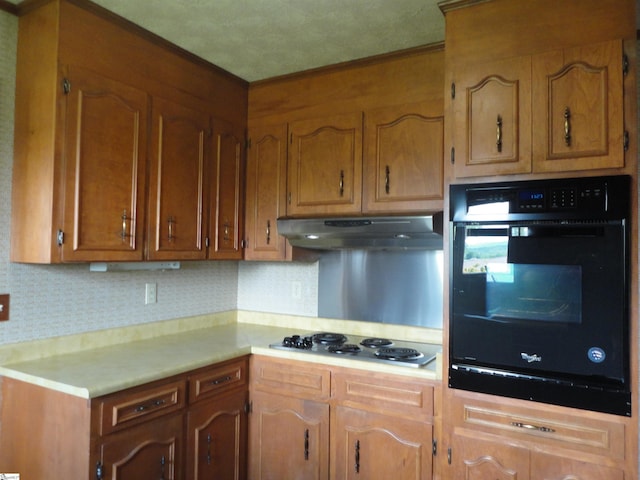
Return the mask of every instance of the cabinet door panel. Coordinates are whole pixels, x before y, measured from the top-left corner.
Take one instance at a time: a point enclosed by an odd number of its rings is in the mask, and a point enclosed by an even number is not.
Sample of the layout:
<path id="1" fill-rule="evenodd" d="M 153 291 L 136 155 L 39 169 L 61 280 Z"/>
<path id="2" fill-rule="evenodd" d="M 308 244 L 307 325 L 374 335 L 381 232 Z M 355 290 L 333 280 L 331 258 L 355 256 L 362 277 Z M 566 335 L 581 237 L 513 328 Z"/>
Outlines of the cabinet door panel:
<path id="1" fill-rule="evenodd" d="M 338 406 L 332 426 L 333 434 L 332 460 L 333 464 L 333 478 L 353 479 L 368 478 L 412 480 L 427 480 L 432 478 L 432 428 L 430 424 L 397 418 L 350 408 Z"/>
<path id="2" fill-rule="evenodd" d="M 178 480 L 182 478 L 182 437 L 183 419 L 182 414 L 132 428 L 108 437 L 101 447 L 102 478 L 114 480 L 156 480 L 160 478 L 167 480 Z"/>
<path id="3" fill-rule="evenodd" d="M 146 153 L 147 97 L 145 92 L 73 66 L 69 70 L 70 90 L 68 94 L 66 112 L 65 159 L 66 163 L 65 180 L 64 226 L 65 240 L 62 249 L 62 261 L 123 260 L 142 260 L 143 252 L 144 205 Z"/>
<path id="4" fill-rule="evenodd" d="M 529 470 L 530 464 L 529 451 L 523 448 L 481 440 L 466 436 L 454 435 L 451 454 L 453 474 L 451 478 L 463 480 L 530 480 Z"/>
<path id="5" fill-rule="evenodd" d="M 439 208 L 444 195 L 443 176 L 443 150 L 444 120 L 442 116 L 431 113 L 428 105 L 421 105 L 406 107 L 396 107 L 365 113 L 365 161 L 363 166 L 365 179 L 363 205 L 363 211 L 394 211 L 425 210 Z"/>
<path id="6" fill-rule="evenodd" d="M 244 183 L 243 132 L 229 123 L 214 118 L 214 168 L 211 174 L 215 182 L 215 187 L 211 193 L 210 218 L 210 236 L 214 238 L 212 243 L 209 247 L 209 258 L 216 259 L 242 259 L 243 252 L 241 243 L 243 232 L 243 202 L 244 194 L 243 187 Z"/>
<path id="7" fill-rule="evenodd" d="M 455 83 L 455 97 L 452 101 L 454 109 L 454 136 L 455 158 L 454 170 L 457 177 L 527 173 L 531 171 L 531 57 L 523 57 L 461 69 L 454 75 Z"/>
<path id="8" fill-rule="evenodd" d="M 149 259 L 201 259 L 205 257 L 205 250 L 203 244 L 203 216 L 204 174 L 206 147 L 210 128 L 208 114 L 158 98 L 154 98 L 152 111 L 153 131 L 152 137 L 150 179 L 149 224 L 150 237 L 148 253 Z"/>
<path id="9" fill-rule="evenodd" d="M 541 129 L 534 137 L 535 171 L 565 171 L 600 168 L 619 168 L 624 166 L 623 129 L 623 94 L 622 45 L 620 40 L 601 44 L 558 51 L 534 56 L 533 63 L 534 87 L 534 125 Z"/>
<path id="10" fill-rule="evenodd" d="M 245 254 L 245 260 L 284 260 L 287 253 L 287 240 L 278 234 L 276 219 L 286 213 L 286 170 L 287 156 L 286 139 L 287 133 L 285 124 L 276 126 L 256 128 L 249 132 L 251 144 L 248 153 L 246 193 L 246 238 L 248 245 Z"/>
<path id="11" fill-rule="evenodd" d="M 288 174 L 289 202 L 287 206 L 287 215 L 294 215 L 333 213 L 356 213 L 361 211 L 362 168 L 362 114 L 358 113 L 315 120 L 294 122 L 290 126 L 290 137 Z"/>
<path id="12" fill-rule="evenodd" d="M 565 480 L 569 479 L 574 480 L 623 480 L 625 473 L 621 470 L 601 465 L 579 461 L 572 458 L 558 457 L 544 454 L 532 453 L 531 470 L 531 480 Z"/>
<path id="13" fill-rule="evenodd" d="M 202 405 L 189 411 L 187 432 L 189 436 L 187 440 L 188 449 L 187 460 L 187 478 L 195 480 L 201 480 L 218 478 L 232 480 L 246 479 L 246 414 L 244 410 L 246 399 L 245 391 L 231 395 L 227 395 Z"/>
<path id="14" fill-rule="evenodd" d="M 252 398 L 250 473 L 250 478 L 258 480 L 311 480 L 318 479 L 329 480 L 329 457 L 328 453 L 329 443 L 329 405 L 315 401 L 284 397 L 255 391 Z"/>

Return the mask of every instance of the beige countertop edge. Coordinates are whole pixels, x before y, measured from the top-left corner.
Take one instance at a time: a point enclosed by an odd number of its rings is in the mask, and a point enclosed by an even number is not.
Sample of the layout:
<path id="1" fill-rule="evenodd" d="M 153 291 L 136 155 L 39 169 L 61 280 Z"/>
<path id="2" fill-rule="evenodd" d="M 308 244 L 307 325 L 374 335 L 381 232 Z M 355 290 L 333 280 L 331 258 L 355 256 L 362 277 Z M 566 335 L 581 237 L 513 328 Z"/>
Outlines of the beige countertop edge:
<path id="1" fill-rule="evenodd" d="M 367 362 L 351 359 L 319 357 L 301 353 L 269 349 L 268 344 L 280 340 L 284 335 L 317 331 L 334 331 L 361 336 L 372 335 L 419 342 L 442 344 L 442 332 L 437 330 L 392 326 L 373 323 L 251 312 L 235 311 L 88 333 L 5 346 L 0 346 L 0 375 L 20 380 L 83 398 L 93 398 L 186 372 L 251 353 L 323 364 L 437 380 L 441 380 L 441 358 L 424 368 L 405 367 Z M 36 354 L 29 354 L 29 350 L 36 348 Z"/>

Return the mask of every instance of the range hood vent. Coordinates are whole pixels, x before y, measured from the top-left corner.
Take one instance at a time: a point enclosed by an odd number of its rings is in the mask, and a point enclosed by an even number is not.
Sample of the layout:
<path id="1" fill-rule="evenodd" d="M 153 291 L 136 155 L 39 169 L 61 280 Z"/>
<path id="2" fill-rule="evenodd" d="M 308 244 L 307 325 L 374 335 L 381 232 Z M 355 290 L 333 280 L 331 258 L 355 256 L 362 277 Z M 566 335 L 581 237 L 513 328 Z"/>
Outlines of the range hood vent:
<path id="1" fill-rule="evenodd" d="M 345 249 L 396 249 L 442 250 L 443 246 L 442 234 L 443 230 L 443 213 L 439 212 L 431 215 L 411 216 L 366 217 L 320 218 L 281 218 L 277 220 L 279 234 L 285 236 L 292 246 L 310 249 L 328 250 Z"/>

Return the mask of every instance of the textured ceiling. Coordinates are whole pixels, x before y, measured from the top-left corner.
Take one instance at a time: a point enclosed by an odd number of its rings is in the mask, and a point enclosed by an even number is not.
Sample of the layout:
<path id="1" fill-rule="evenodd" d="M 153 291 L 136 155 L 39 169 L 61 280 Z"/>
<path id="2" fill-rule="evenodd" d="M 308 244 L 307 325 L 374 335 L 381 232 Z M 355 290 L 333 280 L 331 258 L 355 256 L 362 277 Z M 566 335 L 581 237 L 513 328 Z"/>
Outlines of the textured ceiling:
<path id="1" fill-rule="evenodd" d="M 444 37 L 444 18 L 437 6 L 438 0 L 93 0 L 98 4 L 220 67 L 248 81 L 252 81 L 442 41 Z M 17 4 L 21 0 L 10 0 Z"/>

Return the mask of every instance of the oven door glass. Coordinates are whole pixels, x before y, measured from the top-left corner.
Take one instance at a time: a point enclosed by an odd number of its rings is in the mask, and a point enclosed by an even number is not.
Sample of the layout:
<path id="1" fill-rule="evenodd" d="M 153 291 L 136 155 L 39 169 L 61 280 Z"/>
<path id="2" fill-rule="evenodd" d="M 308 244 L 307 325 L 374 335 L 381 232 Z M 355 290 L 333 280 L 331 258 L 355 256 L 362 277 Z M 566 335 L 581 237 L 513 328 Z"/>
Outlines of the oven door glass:
<path id="1" fill-rule="evenodd" d="M 628 347 L 622 343 L 626 335 L 625 235 L 624 222 L 597 224 L 587 223 L 522 222 L 498 224 L 453 224 L 451 351 L 452 363 L 462 363 L 519 372 L 565 376 L 580 376 L 604 382 L 620 382 L 626 378 Z"/>

